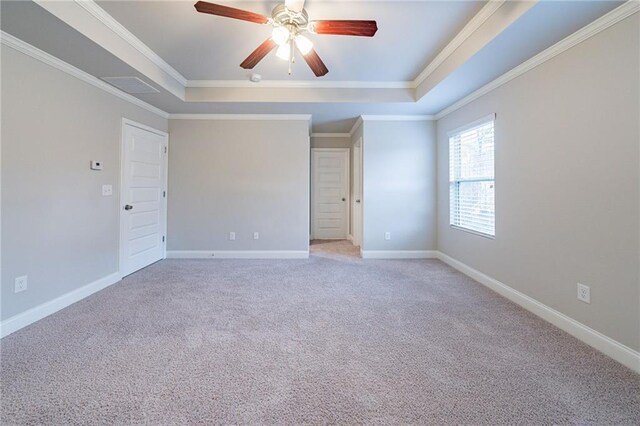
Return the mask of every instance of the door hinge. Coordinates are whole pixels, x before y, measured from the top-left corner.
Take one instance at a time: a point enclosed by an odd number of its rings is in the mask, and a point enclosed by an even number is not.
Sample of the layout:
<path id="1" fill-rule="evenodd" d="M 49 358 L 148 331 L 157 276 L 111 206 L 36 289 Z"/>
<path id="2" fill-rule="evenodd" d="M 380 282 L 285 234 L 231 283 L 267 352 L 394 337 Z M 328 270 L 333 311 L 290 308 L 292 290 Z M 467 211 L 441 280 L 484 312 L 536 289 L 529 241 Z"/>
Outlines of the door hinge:
<path id="1" fill-rule="evenodd" d="M 162 242 L 165 242 L 165 236 L 162 237 Z"/>
<path id="2" fill-rule="evenodd" d="M 163 197 L 166 197 L 166 191 L 163 191 Z"/>
<path id="3" fill-rule="evenodd" d="M 167 151 L 167 146 L 165 146 L 164 148 L 164 152 L 166 155 Z"/>

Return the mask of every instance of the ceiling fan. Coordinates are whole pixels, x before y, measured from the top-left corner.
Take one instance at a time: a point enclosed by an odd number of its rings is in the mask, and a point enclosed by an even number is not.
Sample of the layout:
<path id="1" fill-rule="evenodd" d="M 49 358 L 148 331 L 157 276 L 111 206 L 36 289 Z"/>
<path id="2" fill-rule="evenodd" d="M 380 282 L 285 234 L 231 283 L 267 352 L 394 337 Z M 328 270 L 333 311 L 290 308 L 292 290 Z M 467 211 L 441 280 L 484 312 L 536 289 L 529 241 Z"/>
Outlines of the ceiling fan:
<path id="1" fill-rule="evenodd" d="M 273 27 L 272 35 L 250 54 L 240 65 L 243 69 L 252 69 L 269 53 L 277 47 L 276 56 L 289 62 L 289 75 L 292 71 L 292 65 L 295 61 L 295 51 L 298 50 L 317 77 L 325 76 L 329 71 L 313 47 L 313 42 L 301 34 L 305 33 L 373 37 L 378 30 L 376 21 L 368 20 L 328 20 L 310 21 L 304 6 L 304 0 L 286 0 L 284 4 L 279 4 L 273 8 L 271 17 L 266 16 L 248 11 L 202 1 L 198 1 L 194 6 L 198 12 L 227 17 L 262 24 L 267 24 Z"/>

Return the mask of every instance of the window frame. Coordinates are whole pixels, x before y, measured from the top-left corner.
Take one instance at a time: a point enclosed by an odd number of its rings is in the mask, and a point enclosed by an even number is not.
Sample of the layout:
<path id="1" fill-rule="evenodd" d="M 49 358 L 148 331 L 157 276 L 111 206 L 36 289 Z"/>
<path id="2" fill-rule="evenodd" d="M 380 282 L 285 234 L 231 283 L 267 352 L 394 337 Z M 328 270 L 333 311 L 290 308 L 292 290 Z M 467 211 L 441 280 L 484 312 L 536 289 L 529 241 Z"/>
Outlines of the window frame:
<path id="1" fill-rule="evenodd" d="M 490 239 L 496 239 L 496 224 L 495 179 L 495 153 L 496 141 L 495 128 L 496 114 L 494 113 L 488 115 L 447 132 L 449 160 L 449 178 L 448 182 L 449 198 L 449 226 L 454 229 Z M 451 175 L 452 163 L 452 159 L 450 154 L 451 148 L 452 138 L 472 129 L 493 121 L 494 130 L 493 145 L 493 179 L 482 179 L 478 178 L 468 179 L 457 179 Z M 494 225 L 493 234 L 487 233 L 452 223 L 452 210 L 454 205 L 452 202 L 452 186 L 459 188 L 460 184 L 466 182 L 492 182 L 494 186 L 494 204 L 493 215 Z"/>

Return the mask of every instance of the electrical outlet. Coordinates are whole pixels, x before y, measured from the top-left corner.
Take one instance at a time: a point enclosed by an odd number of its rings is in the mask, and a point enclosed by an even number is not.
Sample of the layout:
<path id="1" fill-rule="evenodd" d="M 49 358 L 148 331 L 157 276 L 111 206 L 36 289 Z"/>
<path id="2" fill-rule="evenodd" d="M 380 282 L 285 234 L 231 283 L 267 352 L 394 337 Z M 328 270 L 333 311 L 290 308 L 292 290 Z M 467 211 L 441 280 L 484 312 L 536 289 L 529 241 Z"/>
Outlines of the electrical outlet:
<path id="1" fill-rule="evenodd" d="M 258 240 L 259 238 L 259 232 L 254 232 L 253 234 L 253 238 L 254 240 Z"/>
<path id="2" fill-rule="evenodd" d="M 102 188 L 102 195 L 105 196 L 109 196 L 113 195 L 113 186 L 111 185 L 103 185 Z"/>
<path id="3" fill-rule="evenodd" d="M 15 278 L 14 291 L 16 293 L 18 293 L 27 290 L 27 275 Z"/>
<path id="4" fill-rule="evenodd" d="M 236 233 L 234 232 L 230 232 L 229 235 L 229 240 L 234 241 L 236 240 Z"/>
<path id="5" fill-rule="evenodd" d="M 590 287 L 582 284 L 581 283 L 577 283 L 577 299 L 585 303 L 590 304 Z"/>
<path id="6" fill-rule="evenodd" d="M 386 239 L 384 240 L 391 240 L 391 233 L 389 232 L 385 232 L 384 238 Z"/>

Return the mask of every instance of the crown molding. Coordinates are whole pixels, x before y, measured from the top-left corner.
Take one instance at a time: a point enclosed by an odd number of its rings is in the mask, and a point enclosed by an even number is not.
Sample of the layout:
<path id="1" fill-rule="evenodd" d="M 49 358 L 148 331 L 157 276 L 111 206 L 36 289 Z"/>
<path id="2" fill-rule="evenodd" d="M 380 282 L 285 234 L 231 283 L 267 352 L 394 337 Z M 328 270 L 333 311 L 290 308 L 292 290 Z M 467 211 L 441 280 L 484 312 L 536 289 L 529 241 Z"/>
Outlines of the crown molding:
<path id="1" fill-rule="evenodd" d="M 278 121 L 284 121 L 288 120 L 295 121 L 311 121 L 312 116 L 305 114 L 169 114 L 169 119 L 172 120 L 252 120 L 261 121 L 265 120 Z"/>
<path id="2" fill-rule="evenodd" d="M 311 137 L 316 138 L 347 138 L 351 137 L 351 133 L 313 133 L 312 132 Z"/>
<path id="3" fill-rule="evenodd" d="M 312 88 L 335 89 L 345 88 L 364 89 L 410 89 L 415 88 L 414 83 L 410 81 L 322 81 L 284 80 L 265 80 L 255 83 L 250 81 L 240 80 L 190 80 L 186 82 L 186 88 Z"/>
<path id="4" fill-rule="evenodd" d="M 169 114 L 162 110 L 118 89 L 92 75 L 85 72 L 68 63 L 61 60 L 3 31 L 0 31 L 0 38 L 1 44 L 18 51 L 81 80 L 119 98 L 153 113 L 163 118 L 169 118 Z"/>
<path id="5" fill-rule="evenodd" d="M 477 30 L 504 4 L 506 0 L 491 0 L 482 8 L 444 48 L 412 82 L 413 87 L 415 88 L 431 75 L 452 53 L 461 46 L 467 38 Z"/>
<path id="6" fill-rule="evenodd" d="M 165 61 L 149 47 L 128 30 L 114 18 L 103 9 L 93 0 L 76 0 L 74 1 L 107 27 L 141 53 L 157 66 L 176 80 L 184 87 L 187 83 L 187 79 L 175 69 Z"/>
<path id="7" fill-rule="evenodd" d="M 640 11 L 640 2 L 636 0 L 628 0 L 627 2 L 572 34 L 554 45 L 545 50 L 472 93 L 439 112 L 434 118 L 438 120 L 457 110 L 529 71 L 571 48 L 639 11 Z"/>
<path id="8" fill-rule="evenodd" d="M 362 121 L 432 121 L 436 119 L 434 115 L 361 115 Z"/>
<path id="9" fill-rule="evenodd" d="M 354 136 L 353 135 L 358 128 L 359 127 L 363 124 L 363 120 L 362 116 L 359 116 L 354 124 L 351 129 L 349 133 L 350 136 Z"/>
<path id="10" fill-rule="evenodd" d="M 349 137 L 352 137 L 355 132 L 361 124 L 362 125 L 366 121 L 432 121 L 436 119 L 434 115 L 360 115 L 356 121 L 348 134 Z"/>

